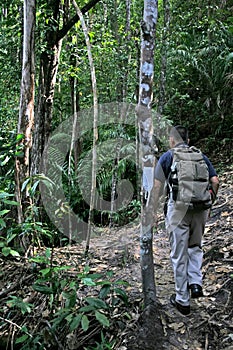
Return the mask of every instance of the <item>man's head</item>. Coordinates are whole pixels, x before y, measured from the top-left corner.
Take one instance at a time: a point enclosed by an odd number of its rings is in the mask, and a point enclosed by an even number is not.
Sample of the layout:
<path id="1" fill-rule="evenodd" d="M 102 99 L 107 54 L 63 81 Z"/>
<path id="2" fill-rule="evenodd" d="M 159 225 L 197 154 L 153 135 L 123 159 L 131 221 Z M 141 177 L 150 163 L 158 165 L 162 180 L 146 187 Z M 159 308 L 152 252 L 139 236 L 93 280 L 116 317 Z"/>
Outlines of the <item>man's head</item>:
<path id="1" fill-rule="evenodd" d="M 170 135 L 169 141 L 170 143 L 170 147 L 173 147 L 179 143 L 183 142 L 187 144 L 189 143 L 188 132 L 187 128 L 181 125 L 177 125 L 177 126 L 171 128 L 169 137 Z"/>

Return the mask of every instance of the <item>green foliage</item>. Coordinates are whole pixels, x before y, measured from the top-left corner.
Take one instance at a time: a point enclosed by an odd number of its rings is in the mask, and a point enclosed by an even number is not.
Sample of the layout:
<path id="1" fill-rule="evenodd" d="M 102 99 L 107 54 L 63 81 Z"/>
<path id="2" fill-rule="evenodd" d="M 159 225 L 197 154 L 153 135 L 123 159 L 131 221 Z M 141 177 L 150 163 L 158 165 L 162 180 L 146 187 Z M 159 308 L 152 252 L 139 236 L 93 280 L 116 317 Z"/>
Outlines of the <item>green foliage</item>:
<path id="1" fill-rule="evenodd" d="M 18 205 L 19 204 L 15 201 L 8 199 L 14 196 L 13 194 L 10 194 L 4 191 L 0 190 L 0 230 L 1 230 L 6 227 L 6 213 L 7 215 L 10 211 L 9 207 L 12 206 Z"/>
<path id="2" fill-rule="evenodd" d="M 178 0 L 171 8 L 172 12 L 171 31 L 170 41 L 168 55 L 167 80 L 167 103 L 165 107 L 165 113 L 171 116 L 175 123 L 183 123 L 187 125 L 192 133 L 192 137 L 195 143 L 208 135 L 221 140 L 222 137 L 228 137 L 232 132 L 232 123 L 229 123 L 232 114 L 231 109 L 233 100 L 232 89 L 229 88 L 232 83 L 232 49 L 233 45 L 230 27 L 232 24 L 227 15 L 229 9 L 226 4 L 220 4 L 215 1 L 210 4 L 207 0 L 197 7 L 196 2 L 182 2 Z"/>
<path id="3" fill-rule="evenodd" d="M 11 295 L 10 297 L 11 298 L 7 300 L 6 303 L 9 308 L 18 308 L 22 314 L 23 315 L 27 314 L 25 313 L 30 313 L 32 310 L 33 305 L 23 300 L 22 298 Z"/>
<path id="4" fill-rule="evenodd" d="M 37 278 L 32 288 L 43 297 L 44 303 L 47 307 L 49 311 L 45 321 L 51 326 L 46 330 L 47 334 L 45 339 L 43 331 L 39 327 L 31 333 L 25 325 L 18 330 L 16 338 L 16 344 L 21 344 L 21 349 L 27 350 L 30 348 L 41 348 L 46 347 L 46 339 L 53 339 L 55 333 L 60 340 L 63 334 L 78 334 L 82 331 L 87 333 L 92 331 L 95 327 L 99 327 L 100 331 L 100 336 L 93 349 L 110 349 L 114 342 L 112 338 L 110 343 L 108 330 L 113 324 L 112 316 L 120 306 L 128 306 L 128 297 L 124 289 L 129 284 L 122 280 L 114 280 L 114 275 L 112 271 L 105 273 L 91 273 L 90 268 L 87 264 L 73 279 L 67 275 L 67 271 L 73 267 L 57 265 L 54 259 L 53 250 L 47 248 L 44 253 L 31 258 L 30 262 L 33 266 L 33 271 L 37 274 Z M 27 302 L 20 297 L 12 295 L 6 300 L 6 306 L 15 313 L 18 311 L 25 316 L 29 314 L 38 314 L 38 306 Z"/>
<path id="5" fill-rule="evenodd" d="M 41 243 L 47 240 L 51 244 L 53 244 L 57 233 L 50 229 L 49 228 L 46 222 L 42 222 L 39 220 L 40 216 L 40 209 L 36 203 L 39 193 L 39 185 L 44 184 L 48 191 L 52 190 L 54 186 L 53 182 L 43 174 L 37 174 L 26 179 L 23 184 L 21 191 L 27 191 L 28 195 L 30 199 L 30 204 L 27 208 L 27 210 L 25 213 L 25 220 L 21 223 L 20 227 L 16 227 L 15 231 L 19 232 L 20 236 L 23 236 L 34 245 L 40 246 Z"/>
<path id="6" fill-rule="evenodd" d="M 7 191 L 14 188 L 13 185 L 14 178 L 15 162 L 15 157 L 20 156 L 21 152 L 21 146 L 17 143 L 25 136 L 21 134 L 16 135 L 16 131 L 10 131 L 6 129 L 0 131 L 0 171 L 1 189 Z"/>
<path id="7" fill-rule="evenodd" d="M 20 256 L 19 252 L 11 247 L 10 244 L 15 238 L 18 235 L 9 233 L 8 234 L 6 238 L 2 236 L 0 238 L 0 247 L 2 255 L 6 257 L 9 256 L 18 257 Z"/>
<path id="8" fill-rule="evenodd" d="M 1 3 L 0 29 L 0 77 L 1 81 L 0 88 L 0 122 L 3 127 L 4 124 L 4 132 L 9 131 L 17 125 L 18 112 L 19 106 L 19 100 L 21 64 L 21 44 L 22 6 L 22 2 L 14 0 L 6 4 L 5 2 Z"/>
<path id="9" fill-rule="evenodd" d="M 99 140 L 97 148 L 97 162 L 98 166 L 97 177 L 97 190 L 100 198 L 106 201 L 111 202 L 112 189 L 114 180 L 119 191 L 118 185 L 122 180 L 127 179 L 132 185 L 134 189 L 133 199 L 127 204 L 131 207 L 122 204 L 122 208 L 120 208 L 120 212 L 111 217 L 115 220 L 114 224 L 121 225 L 130 221 L 130 212 L 137 212 L 139 206 L 135 206 L 137 195 L 137 183 L 139 174 L 136 172 L 135 157 L 136 151 L 135 144 L 136 132 L 134 126 L 120 125 L 111 124 L 107 126 L 100 126 L 98 131 L 99 133 Z M 62 170 L 62 174 L 63 186 L 67 202 L 60 206 L 60 210 L 56 212 L 56 215 L 66 215 L 70 206 L 74 211 L 82 220 L 87 221 L 89 210 L 88 206 L 91 186 L 91 170 L 92 164 L 91 157 L 93 136 L 91 131 L 82 136 L 82 150 L 77 165 L 72 153 L 70 166 L 67 158 L 62 165 L 58 149 L 52 149 L 51 164 L 51 174 L 55 182 Z M 95 210 L 95 224 L 100 225 L 108 225 L 111 213 L 106 211 Z M 127 201 L 127 192 L 123 200 Z M 56 136 L 60 138 L 60 133 Z M 120 193 L 116 192 L 116 196 Z"/>
<path id="10" fill-rule="evenodd" d="M 87 347 L 89 348 L 84 347 L 84 350 L 106 350 L 110 349 L 109 350 L 113 349 L 115 344 L 116 344 L 116 340 L 110 341 L 107 340 L 102 331 L 101 333 L 101 342 L 96 342 L 96 344 L 95 346 Z"/>

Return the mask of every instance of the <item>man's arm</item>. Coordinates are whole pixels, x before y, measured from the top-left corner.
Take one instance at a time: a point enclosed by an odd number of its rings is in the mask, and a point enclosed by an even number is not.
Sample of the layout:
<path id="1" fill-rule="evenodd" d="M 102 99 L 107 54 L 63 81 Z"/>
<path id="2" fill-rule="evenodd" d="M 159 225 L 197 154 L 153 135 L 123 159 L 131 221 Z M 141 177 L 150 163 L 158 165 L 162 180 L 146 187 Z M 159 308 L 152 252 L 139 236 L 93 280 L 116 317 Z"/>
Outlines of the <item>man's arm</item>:
<path id="1" fill-rule="evenodd" d="M 218 192 L 219 186 L 219 181 L 218 176 L 213 176 L 210 178 L 210 182 L 213 193 L 213 203 L 216 198 Z"/>
<path id="2" fill-rule="evenodd" d="M 157 213 L 159 201 L 159 198 L 161 194 L 162 183 L 159 180 L 155 179 L 154 182 L 154 221 L 157 226 Z"/>

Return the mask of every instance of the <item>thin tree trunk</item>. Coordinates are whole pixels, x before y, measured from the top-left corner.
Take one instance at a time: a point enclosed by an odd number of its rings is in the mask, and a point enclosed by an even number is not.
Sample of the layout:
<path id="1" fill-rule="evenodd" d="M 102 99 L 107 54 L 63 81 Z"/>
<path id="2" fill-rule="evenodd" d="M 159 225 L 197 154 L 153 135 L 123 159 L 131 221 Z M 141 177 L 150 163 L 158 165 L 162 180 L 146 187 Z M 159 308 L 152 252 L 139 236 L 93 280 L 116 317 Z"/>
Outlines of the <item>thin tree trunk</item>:
<path id="1" fill-rule="evenodd" d="M 79 98 L 78 84 L 78 80 L 76 76 L 72 76 L 71 78 L 70 76 L 71 99 L 72 103 L 72 112 L 75 117 L 75 113 L 77 117 L 78 118 L 78 112 L 80 111 Z M 78 160 L 81 153 L 81 143 L 80 139 L 75 139 L 75 141 L 73 147 L 74 165 L 74 170 L 76 174 L 77 170 Z M 77 60 L 76 56 L 72 54 L 71 58 L 70 59 L 70 64 L 74 67 L 78 66 L 77 65 Z M 76 128 L 80 127 L 78 126 L 78 120 L 77 121 Z M 76 135 L 79 133 L 76 129 Z"/>
<path id="2" fill-rule="evenodd" d="M 155 156 L 153 150 L 153 125 L 151 108 L 153 97 L 154 56 L 155 38 L 157 19 L 158 4 L 157 0 L 144 0 L 144 9 L 143 20 L 141 26 L 142 35 L 141 44 L 141 58 L 140 75 L 139 98 L 138 104 L 136 110 L 139 124 L 140 154 L 142 161 L 143 172 L 150 175 L 151 188 L 147 188 L 147 197 L 146 204 L 142 204 L 141 219 L 140 241 L 142 282 L 144 297 L 144 302 L 145 308 L 156 303 L 156 292 L 154 275 L 153 252 L 153 213 L 154 209 L 153 192 L 153 175 L 155 163 Z"/>
<path id="3" fill-rule="evenodd" d="M 90 204 L 87 233 L 86 246 L 85 254 L 87 255 L 89 250 L 91 231 L 91 227 L 93 220 L 94 206 L 95 202 L 96 182 L 97 157 L 97 148 L 96 146 L 98 138 L 98 107 L 97 90 L 95 70 L 91 51 L 91 47 L 87 28 L 81 11 L 77 5 L 75 0 L 73 0 L 73 4 L 76 10 L 76 12 L 80 19 L 84 34 L 87 47 L 89 61 L 91 73 L 91 77 L 93 94 L 94 113 L 93 120 L 93 137 L 92 160 L 92 174 L 91 185 Z"/>
<path id="4" fill-rule="evenodd" d="M 73 91 L 73 119 L 72 132 L 70 148 L 69 154 L 68 165 L 68 173 L 69 183 L 69 187 L 72 188 L 72 175 L 73 177 L 72 170 L 72 157 L 75 151 L 75 141 L 77 133 L 77 122 L 78 124 L 77 117 L 77 113 L 76 94 L 76 87 L 77 79 L 75 76 L 74 80 Z M 68 235 L 69 239 L 69 243 L 71 244 L 72 238 L 72 224 L 71 219 L 69 214 L 69 231 Z"/>
<path id="5" fill-rule="evenodd" d="M 35 95 L 34 86 L 35 67 L 34 56 L 34 41 L 35 19 L 35 0 L 24 0 L 24 29 L 23 52 L 22 77 L 21 82 L 21 89 L 20 104 L 18 124 L 18 130 L 17 128 L 18 137 L 21 138 L 19 145 L 22 149 L 23 155 L 16 158 L 16 169 L 15 173 L 16 183 L 16 198 L 20 205 L 18 207 L 18 222 L 21 223 L 24 221 L 24 212 L 26 208 L 30 203 L 29 197 L 26 191 L 22 194 L 21 189 L 23 181 L 29 176 L 29 153 L 32 143 L 32 129 L 34 121 L 34 93 Z M 23 139 L 18 135 L 24 135 Z"/>

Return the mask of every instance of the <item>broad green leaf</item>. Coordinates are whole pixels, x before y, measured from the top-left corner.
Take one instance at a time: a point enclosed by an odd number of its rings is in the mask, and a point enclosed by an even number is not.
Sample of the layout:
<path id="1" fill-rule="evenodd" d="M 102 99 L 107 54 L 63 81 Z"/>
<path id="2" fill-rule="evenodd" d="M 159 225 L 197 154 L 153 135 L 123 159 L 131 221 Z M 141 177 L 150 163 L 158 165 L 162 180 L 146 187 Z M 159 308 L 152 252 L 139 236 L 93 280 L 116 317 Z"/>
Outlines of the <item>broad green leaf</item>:
<path id="1" fill-rule="evenodd" d="M 26 313 L 30 313 L 31 311 L 31 309 L 30 304 L 22 302 L 19 306 L 23 315 Z"/>
<path id="2" fill-rule="evenodd" d="M 19 203 L 15 201 L 5 200 L 3 200 L 4 203 L 10 205 L 19 205 Z"/>
<path id="3" fill-rule="evenodd" d="M 110 323 L 108 318 L 103 314 L 96 310 L 95 312 L 95 316 L 96 318 L 103 326 L 108 327 L 110 326 Z"/>
<path id="4" fill-rule="evenodd" d="M 10 210 L 5 209 L 0 211 L 0 216 L 2 216 L 8 213 Z"/>
<path id="5" fill-rule="evenodd" d="M 128 297 L 125 291 L 119 288 L 116 288 L 115 291 L 116 295 L 120 296 L 122 300 L 126 303 L 128 302 Z"/>
<path id="6" fill-rule="evenodd" d="M 5 219 L 4 221 L 1 217 L 0 220 L 0 228 L 6 227 L 6 224 Z"/>
<path id="7" fill-rule="evenodd" d="M 97 284 L 90 278 L 82 278 L 82 281 L 85 285 L 90 286 L 94 286 Z"/>
<path id="8" fill-rule="evenodd" d="M 32 286 L 34 290 L 44 294 L 53 294 L 53 289 L 51 287 L 44 285 L 35 284 Z"/>
<path id="9" fill-rule="evenodd" d="M 99 281 L 95 284 L 100 285 L 110 285 L 111 287 L 112 283 L 111 281 L 103 280 L 101 281 Z"/>
<path id="10" fill-rule="evenodd" d="M 129 286 L 129 282 L 123 280 L 119 280 L 114 283 L 116 284 L 122 285 Z"/>
<path id="11" fill-rule="evenodd" d="M 45 254 L 46 258 L 50 258 L 51 256 L 51 252 L 50 248 L 47 248 Z"/>
<path id="12" fill-rule="evenodd" d="M 66 307 L 69 308 L 73 308 L 75 306 L 76 302 L 77 294 L 76 296 L 76 291 L 74 290 L 70 292 L 63 292 L 62 294 L 63 296 L 66 300 Z"/>
<path id="13" fill-rule="evenodd" d="M 2 253 L 4 256 L 8 256 L 10 254 L 11 248 L 9 247 L 3 247 L 2 249 Z"/>
<path id="14" fill-rule="evenodd" d="M 32 196 L 34 196 L 37 188 L 39 184 L 39 180 L 37 181 L 33 184 L 33 185 L 30 190 Z"/>
<path id="15" fill-rule="evenodd" d="M 83 315 L 81 321 L 82 329 L 85 331 L 87 331 L 89 327 L 89 321 L 87 316 L 85 315 Z"/>
<path id="16" fill-rule="evenodd" d="M 65 266 L 57 266 L 53 268 L 54 272 L 57 272 L 67 270 L 73 267 L 71 266 L 67 266 L 69 265 Z"/>
<path id="17" fill-rule="evenodd" d="M 16 251 L 12 249 L 10 249 L 10 255 L 20 257 L 20 254 Z"/>
<path id="18" fill-rule="evenodd" d="M 0 199 L 4 199 L 5 198 L 15 196 L 12 194 L 10 194 L 6 192 L 2 191 L 0 191 Z"/>
<path id="19" fill-rule="evenodd" d="M 29 178 L 28 178 L 23 182 L 21 190 L 23 192 L 28 184 L 31 180 L 30 176 Z"/>
<path id="20" fill-rule="evenodd" d="M 71 322 L 73 318 L 73 314 L 71 313 L 69 314 L 65 317 L 65 318 L 68 323 L 70 323 Z"/>
<path id="21" fill-rule="evenodd" d="M 47 177 L 43 174 L 39 174 L 38 176 L 37 174 L 37 177 L 40 181 L 41 182 L 47 187 L 51 189 L 54 189 L 52 188 L 56 185 L 55 184 L 51 179 Z"/>
<path id="22" fill-rule="evenodd" d="M 107 307 L 106 303 L 102 300 L 97 298 L 92 297 L 88 297 L 84 299 L 89 303 L 89 304 L 93 306 L 97 309 L 102 309 L 107 308 Z"/>
<path id="23" fill-rule="evenodd" d="M 17 134 L 16 139 L 17 143 L 18 142 L 21 140 L 25 137 L 24 134 Z"/>
<path id="24" fill-rule="evenodd" d="M 6 165 L 11 158 L 9 156 L 5 156 L 7 157 L 1 162 L 0 161 L 0 166 L 2 166 Z"/>
<path id="25" fill-rule="evenodd" d="M 94 273 L 92 274 L 88 274 L 88 276 L 86 277 L 93 279 L 91 280 L 98 279 L 99 279 L 103 277 L 103 274 L 99 273 Z"/>
<path id="26" fill-rule="evenodd" d="M 82 318 L 82 314 L 79 314 L 73 318 L 70 324 L 70 329 L 71 333 L 73 331 L 78 327 L 80 323 Z"/>
<path id="27" fill-rule="evenodd" d="M 51 268 L 50 267 L 48 268 L 42 269 L 41 268 L 40 273 L 44 276 L 51 274 Z"/>
<path id="28" fill-rule="evenodd" d="M 22 151 L 17 151 L 16 153 L 15 151 L 15 156 L 21 158 L 25 155 L 24 154 Z"/>
<path id="29" fill-rule="evenodd" d="M 20 337 L 16 339 L 15 343 L 18 344 L 25 342 L 29 337 L 27 334 L 25 334 Z"/>
<path id="30" fill-rule="evenodd" d="M 29 261 L 32 262 L 41 263 L 45 263 L 46 262 L 46 258 L 42 256 L 40 256 L 38 257 L 30 258 Z"/>
<path id="31" fill-rule="evenodd" d="M 109 285 L 104 285 L 101 289 L 99 293 L 99 297 L 102 299 L 105 299 L 109 293 L 111 289 L 111 286 Z"/>
<path id="32" fill-rule="evenodd" d="M 80 312 L 84 312 L 87 313 L 91 311 L 95 311 L 96 309 L 94 306 L 90 305 L 86 306 L 84 306 L 79 309 Z"/>
<path id="33" fill-rule="evenodd" d="M 7 241 L 8 245 L 16 236 L 17 238 L 17 234 L 15 233 L 16 234 L 11 234 L 7 237 Z"/>

